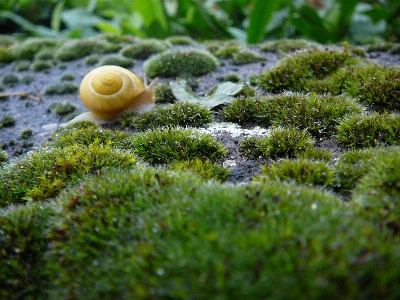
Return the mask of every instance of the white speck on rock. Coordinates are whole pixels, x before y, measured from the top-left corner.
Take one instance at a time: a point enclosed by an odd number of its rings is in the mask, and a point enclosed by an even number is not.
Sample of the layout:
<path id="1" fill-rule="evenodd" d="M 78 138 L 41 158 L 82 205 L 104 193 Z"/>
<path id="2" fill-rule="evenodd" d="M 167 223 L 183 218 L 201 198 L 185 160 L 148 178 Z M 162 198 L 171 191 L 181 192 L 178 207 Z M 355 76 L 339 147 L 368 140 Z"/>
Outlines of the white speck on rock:
<path id="1" fill-rule="evenodd" d="M 224 168 L 236 167 L 237 164 L 235 160 L 225 160 L 222 165 L 223 165 Z"/>
<path id="2" fill-rule="evenodd" d="M 213 123 L 209 124 L 206 128 L 202 128 L 198 129 L 200 131 L 204 133 L 208 133 L 214 136 L 219 136 L 217 135 L 229 133 L 233 138 L 241 137 L 262 136 L 269 135 L 270 129 L 263 128 L 256 126 L 252 129 L 244 129 L 239 125 L 234 123 L 228 122 L 222 122 L 218 123 Z"/>

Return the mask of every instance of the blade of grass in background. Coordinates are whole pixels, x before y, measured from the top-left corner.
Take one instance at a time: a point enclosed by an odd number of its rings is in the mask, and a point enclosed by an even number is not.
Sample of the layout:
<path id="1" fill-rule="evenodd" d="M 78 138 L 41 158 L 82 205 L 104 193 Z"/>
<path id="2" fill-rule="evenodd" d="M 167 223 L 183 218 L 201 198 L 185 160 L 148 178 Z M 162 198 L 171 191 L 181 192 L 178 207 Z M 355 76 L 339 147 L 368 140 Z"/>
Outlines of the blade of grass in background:
<path id="1" fill-rule="evenodd" d="M 53 11 L 51 21 L 51 29 L 57 32 L 59 32 L 61 27 L 61 15 L 64 8 L 65 2 L 65 0 L 62 0 L 56 5 Z"/>
<path id="2" fill-rule="evenodd" d="M 249 25 L 247 31 L 247 42 L 251 44 L 258 43 L 263 39 L 268 22 L 271 20 L 273 14 L 277 8 L 279 0 L 255 0 L 253 6 L 252 10 L 250 14 L 250 20 Z"/>

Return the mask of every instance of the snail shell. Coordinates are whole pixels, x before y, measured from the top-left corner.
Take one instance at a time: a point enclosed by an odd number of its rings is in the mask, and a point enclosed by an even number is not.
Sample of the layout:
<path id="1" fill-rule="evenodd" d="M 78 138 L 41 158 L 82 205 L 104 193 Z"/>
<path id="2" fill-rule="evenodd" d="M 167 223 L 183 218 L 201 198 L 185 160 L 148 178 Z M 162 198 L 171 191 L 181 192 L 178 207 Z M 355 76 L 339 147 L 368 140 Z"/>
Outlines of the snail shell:
<path id="1" fill-rule="evenodd" d="M 94 116 L 95 119 L 106 120 L 114 119 L 128 110 L 137 109 L 142 106 L 155 103 L 152 88 L 156 82 L 155 79 L 148 87 L 143 83 L 138 76 L 128 70 L 118 66 L 107 65 L 95 69 L 88 73 L 83 79 L 80 86 L 80 97 L 83 103 L 90 111 Z"/>

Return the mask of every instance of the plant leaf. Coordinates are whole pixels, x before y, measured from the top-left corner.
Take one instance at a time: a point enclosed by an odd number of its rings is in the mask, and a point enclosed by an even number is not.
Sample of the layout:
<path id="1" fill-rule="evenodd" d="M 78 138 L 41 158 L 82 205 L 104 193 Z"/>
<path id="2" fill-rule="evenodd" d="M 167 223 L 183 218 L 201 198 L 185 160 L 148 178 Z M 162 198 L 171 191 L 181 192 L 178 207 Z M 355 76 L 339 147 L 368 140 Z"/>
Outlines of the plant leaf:
<path id="1" fill-rule="evenodd" d="M 231 102 L 234 98 L 233 96 L 239 92 L 243 88 L 243 84 L 237 84 L 230 82 L 226 82 L 219 85 L 214 93 L 209 96 L 204 97 L 200 97 L 196 96 L 185 80 L 180 80 L 182 81 L 170 82 L 170 87 L 173 94 L 179 101 L 186 101 L 194 103 L 198 103 L 211 108 L 227 103 Z"/>

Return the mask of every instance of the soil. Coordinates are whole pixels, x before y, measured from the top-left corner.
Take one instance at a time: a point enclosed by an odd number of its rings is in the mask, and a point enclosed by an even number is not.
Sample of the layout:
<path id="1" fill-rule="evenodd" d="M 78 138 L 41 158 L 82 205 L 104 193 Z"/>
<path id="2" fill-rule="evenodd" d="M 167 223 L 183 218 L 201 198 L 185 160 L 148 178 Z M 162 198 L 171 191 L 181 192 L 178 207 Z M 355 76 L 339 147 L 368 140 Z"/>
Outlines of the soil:
<path id="1" fill-rule="evenodd" d="M 93 67 L 84 63 L 84 58 L 65 63 L 60 63 L 48 70 L 39 72 L 29 71 L 16 72 L 13 68 L 13 64 L 0 65 L 0 78 L 4 75 L 10 73 L 16 74 L 21 78 L 25 75 L 30 75 L 35 78 L 29 86 L 21 82 L 12 87 L 6 86 L 2 93 L 26 92 L 36 96 L 36 88 L 43 97 L 42 101 L 26 98 L 22 99 L 18 96 L 9 96 L 5 98 L 0 98 L 0 119 L 6 114 L 16 119 L 14 126 L 0 128 L 0 144 L 3 150 L 7 153 L 9 158 L 17 157 L 41 146 L 61 124 L 66 122 L 66 117 L 57 116 L 50 108 L 52 104 L 69 102 L 77 107 L 77 113 L 86 112 L 87 110 L 79 99 L 79 92 L 63 95 L 43 95 L 46 87 L 59 81 L 64 74 L 73 74 L 76 78 L 72 81 L 79 85 L 82 79 Z M 229 153 L 220 161 L 223 165 L 231 168 L 231 174 L 227 181 L 237 183 L 249 181 L 252 177 L 260 172 L 260 165 L 271 163 L 269 159 L 247 156 L 241 150 L 239 140 L 245 136 L 254 135 L 262 135 L 266 129 L 261 129 L 254 125 L 240 126 L 226 123 L 222 116 L 217 113 L 214 122 L 207 130 L 225 145 Z M 246 81 L 250 77 L 273 67 L 279 59 L 278 55 L 274 53 L 263 53 L 254 48 L 249 48 L 254 52 L 265 57 L 266 61 L 262 63 L 258 62 L 239 66 L 231 64 L 229 60 L 220 60 L 221 64 L 214 72 L 197 78 L 200 86 L 194 91 L 199 94 L 203 94 L 219 83 L 218 76 L 234 73 L 239 75 Z M 392 55 L 386 52 L 369 52 L 368 56 L 382 64 L 392 66 L 400 64 L 400 55 Z M 322 140 L 316 142 L 317 148 L 330 150 L 333 154 L 335 160 L 345 149 L 334 139 Z M 131 70 L 139 76 L 143 76 L 143 60 L 138 60 Z M 20 133 L 30 128 L 33 134 L 26 139 L 21 138 Z M 174 78 L 163 78 L 158 82 L 165 83 L 174 80 Z M 117 128 L 117 124 L 108 124 L 107 127 Z"/>

